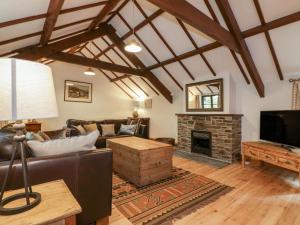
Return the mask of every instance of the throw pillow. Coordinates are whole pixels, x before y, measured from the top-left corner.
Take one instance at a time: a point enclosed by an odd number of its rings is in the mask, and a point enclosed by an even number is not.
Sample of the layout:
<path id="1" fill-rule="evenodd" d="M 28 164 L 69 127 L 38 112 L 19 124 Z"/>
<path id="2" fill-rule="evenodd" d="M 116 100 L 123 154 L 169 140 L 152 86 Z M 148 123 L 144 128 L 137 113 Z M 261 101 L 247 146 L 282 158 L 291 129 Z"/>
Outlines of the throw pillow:
<path id="1" fill-rule="evenodd" d="M 140 126 L 141 124 L 141 119 L 140 118 L 134 119 L 129 118 L 127 121 L 127 125 L 136 125 L 136 130 L 135 128 L 134 134 L 137 134 Z"/>
<path id="2" fill-rule="evenodd" d="M 63 139 L 59 139 L 42 142 L 36 141 L 29 141 L 27 142 L 32 151 L 33 156 L 37 157 L 44 156 L 57 155 L 67 153 L 68 153 L 91 150 L 95 149 L 95 143 L 99 135 L 99 131 L 97 130 L 87 135 L 77 136 L 69 138 Z"/>
<path id="3" fill-rule="evenodd" d="M 89 124 L 83 125 L 83 126 L 87 133 L 93 132 L 94 131 L 98 129 L 96 123 L 91 123 L 93 124 Z"/>
<path id="4" fill-rule="evenodd" d="M 76 130 L 77 128 L 77 132 L 78 130 L 80 134 L 83 135 L 87 133 L 86 130 L 81 126 L 83 125 L 79 125 L 77 126 L 71 126 L 74 127 Z"/>
<path id="5" fill-rule="evenodd" d="M 45 140 L 39 133 L 29 132 L 27 132 L 25 136 L 26 136 L 26 140 L 30 141 L 31 140 L 35 140 L 40 142 L 44 142 Z"/>
<path id="6" fill-rule="evenodd" d="M 114 136 L 115 134 L 115 125 L 113 124 L 101 124 L 102 134 L 102 136 Z"/>
<path id="7" fill-rule="evenodd" d="M 127 125 L 121 124 L 120 130 L 119 130 L 118 134 L 121 135 L 134 135 L 136 130 L 136 126 L 138 125 Z"/>

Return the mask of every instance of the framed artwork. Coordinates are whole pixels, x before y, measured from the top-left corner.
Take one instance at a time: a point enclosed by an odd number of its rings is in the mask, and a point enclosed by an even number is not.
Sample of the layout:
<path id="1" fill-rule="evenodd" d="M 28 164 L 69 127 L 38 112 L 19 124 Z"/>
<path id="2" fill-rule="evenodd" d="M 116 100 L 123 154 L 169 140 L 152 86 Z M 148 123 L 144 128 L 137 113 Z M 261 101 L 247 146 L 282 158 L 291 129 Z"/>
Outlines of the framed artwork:
<path id="1" fill-rule="evenodd" d="M 72 102 L 76 102 L 91 103 L 92 101 L 92 85 L 91 83 L 81 82 L 77 81 L 65 80 L 64 91 L 64 100 L 67 101 Z"/>

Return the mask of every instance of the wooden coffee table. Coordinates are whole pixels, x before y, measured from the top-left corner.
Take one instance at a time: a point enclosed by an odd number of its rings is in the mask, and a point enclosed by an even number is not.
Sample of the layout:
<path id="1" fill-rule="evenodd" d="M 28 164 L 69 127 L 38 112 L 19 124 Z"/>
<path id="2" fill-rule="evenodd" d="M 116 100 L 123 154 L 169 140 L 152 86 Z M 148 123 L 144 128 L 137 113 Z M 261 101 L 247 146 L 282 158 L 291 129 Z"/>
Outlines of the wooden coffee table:
<path id="1" fill-rule="evenodd" d="M 163 143 L 147 139 L 144 139 L 136 137 L 126 137 L 122 138 L 107 139 L 107 147 L 112 149 L 113 153 L 113 167 L 114 171 L 127 179 L 138 186 L 144 186 L 161 180 L 170 177 L 172 170 L 172 166 L 173 146 Z"/>

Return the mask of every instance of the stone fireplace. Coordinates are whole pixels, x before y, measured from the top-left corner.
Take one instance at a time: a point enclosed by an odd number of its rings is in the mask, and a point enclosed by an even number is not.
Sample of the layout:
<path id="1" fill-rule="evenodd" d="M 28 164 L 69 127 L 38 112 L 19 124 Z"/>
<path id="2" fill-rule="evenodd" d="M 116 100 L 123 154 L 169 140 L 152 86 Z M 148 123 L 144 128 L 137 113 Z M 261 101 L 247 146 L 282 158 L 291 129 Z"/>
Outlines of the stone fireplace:
<path id="1" fill-rule="evenodd" d="M 178 150 L 202 154 L 217 159 L 231 163 L 237 159 L 240 155 L 241 149 L 241 119 L 242 115 L 236 114 L 177 114 L 178 120 Z"/>

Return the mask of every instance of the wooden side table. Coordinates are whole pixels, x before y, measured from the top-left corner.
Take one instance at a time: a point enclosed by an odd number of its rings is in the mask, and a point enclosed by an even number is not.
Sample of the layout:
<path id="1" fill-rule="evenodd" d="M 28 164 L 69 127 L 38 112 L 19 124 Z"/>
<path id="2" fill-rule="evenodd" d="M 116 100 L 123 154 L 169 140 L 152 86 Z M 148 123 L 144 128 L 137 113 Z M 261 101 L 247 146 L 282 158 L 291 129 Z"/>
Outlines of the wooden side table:
<path id="1" fill-rule="evenodd" d="M 65 225 L 76 225 L 76 214 L 81 213 L 81 208 L 66 185 L 63 180 L 59 180 L 50 182 L 32 186 L 33 191 L 38 192 L 41 194 L 42 199 L 40 204 L 34 208 L 28 211 L 14 215 L 6 216 L 0 216 L 0 225 L 42 225 L 54 223 L 60 221 L 65 220 Z M 5 192 L 4 197 L 8 195 L 15 194 L 24 190 L 18 190 Z M 11 204 L 7 206 L 14 206 L 14 207 L 18 205 L 18 201 L 10 203 Z"/>
<path id="2" fill-rule="evenodd" d="M 36 132 L 41 131 L 41 123 L 37 122 L 29 122 L 25 124 L 26 126 L 26 130 L 29 132 Z"/>

